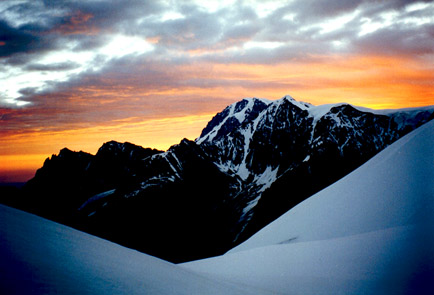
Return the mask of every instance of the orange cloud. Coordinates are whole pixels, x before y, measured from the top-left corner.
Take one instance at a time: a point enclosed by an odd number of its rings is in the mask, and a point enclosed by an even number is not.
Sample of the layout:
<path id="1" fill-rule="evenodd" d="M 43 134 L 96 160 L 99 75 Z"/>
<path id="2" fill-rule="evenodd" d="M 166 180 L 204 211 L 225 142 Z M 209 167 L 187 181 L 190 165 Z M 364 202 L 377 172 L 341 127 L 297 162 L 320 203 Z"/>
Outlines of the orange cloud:
<path id="1" fill-rule="evenodd" d="M 54 31 L 60 33 L 64 35 L 75 35 L 79 34 L 86 35 L 95 35 L 100 31 L 97 27 L 89 25 L 88 21 L 94 17 L 91 13 L 84 13 L 80 11 L 76 11 L 76 12 L 69 16 L 66 22 L 55 28 Z"/>
<path id="2" fill-rule="evenodd" d="M 221 64 L 214 67 L 214 76 L 221 76 L 225 80 L 236 80 L 241 85 L 246 85 L 246 82 L 250 82 L 251 93 L 257 96 L 272 98 L 278 98 L 287 92 L 299 99 L 318 104 L 341 102 L 346 102 L 358 105 L 377 108 L 397 108 L 421 106 L 434 104 L 434 71 L 423 64 L 408 58 L 373 56 L 350 56 L 345 58 L 339 57 L 327 57 L 326 63 L 322 57 L 318 62 L 314 61 L 306 63 L 288 63 L 273 65 L 267 65 Z"/>
<path id="3" fill-rule="evenodd" d="M 152 44 L 158 44 L 160 42 L 161 38 L 161 36 L 156 36 L 154 37 L 150 37 L 146 38 L 146 41 Z"/>
<path id="4" fill-rule="evenodd" d="M 40 109 L 7 110 L 1 115 L 8 118 L 15 118 L 16 126 L 3 125 L 0 134 L 0 174 L 34 170 L 41 166 L 45 158 L 65 147 L 95 153 L 102 144 L 110 140 L 127 141 L 147 147 L 165 149 L 185 138 L 195 139 L 214 114 L 222 110 L 225 106 L 242 98 L 252 96 L 277 99 L 288 93 L 297 99 L 316 104 L 343 102 L 374 108 L 396 108 L 421 106 L 434 104 L 434 71 L 425 64 L 413 59 L 401 57 L 368 56 L 314 57 L 309 61 L 269 65 L 194 63 L 174 66 L 169 73 L 161 78 L 164 83 L 156 84 L 140 76 L 128 76 L 118 81 L 118 77 L 107 75 L 96 83 L 72 88 L 62 93 L 55 93 L 39 98 Z"/>

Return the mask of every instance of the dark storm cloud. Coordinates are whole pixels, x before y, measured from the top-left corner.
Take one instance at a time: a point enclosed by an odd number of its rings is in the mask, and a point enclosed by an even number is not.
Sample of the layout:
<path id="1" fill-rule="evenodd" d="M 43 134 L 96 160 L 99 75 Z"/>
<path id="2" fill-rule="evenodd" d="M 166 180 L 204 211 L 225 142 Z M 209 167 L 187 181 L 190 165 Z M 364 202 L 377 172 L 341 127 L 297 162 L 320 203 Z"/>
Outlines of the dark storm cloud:
<path id="1" fill-rule="evenodd" d="M 95 26 L 101 29 L 108 28 L 120 28 L 124 24 L 133 24 L 137 18 L 141 18 L 161 12 L 164 8 L 159 1 L 123 0 L 125 1 L 46 1 L 45 5 L 52 9 L 64 9 L 68 12 L 63 17 L 62 23 L 66 25 L 75 25 L 77 21 L 83 20 L 83 16 L 90 15 L 89 19 L 85 17 L 88 26 Z"/>
<path id="2" fill-rule="evenodd" d="M 36 52 L 43 50 L 52 49 L 56 46 L 66 45 L 73 40 L 78 42 L 77 48 L 84 50 L 96 48 L 104 43 L 104 33 L 128 32 L 130 28 L 134 28 L 136 19 L 161 11 L 162 7 L 158 5 L 158 1 L 86 1 L 82 2 L 70 1 L 37 1 L 13 5 L 1 12 L 0 17 L 0 57 L 6 57 L 23 52 Z M 21 24 L 17 27 L 13 27 L 10 23 L 6 22 L 2 15 L 11 14 L 22 15 Z M 44 9 L 54 13 L 44 13 Z"/>
<path id="3" fill-rule="evenodd" d="M 47 48 L 46 44 L 43 44 L 38 36 L 32 34 L 28 29 L 16 29 L 10 26 L 4 21 L 0 21 L 0 57 L 8 57 L 18 53 L 27 52 Z"/>

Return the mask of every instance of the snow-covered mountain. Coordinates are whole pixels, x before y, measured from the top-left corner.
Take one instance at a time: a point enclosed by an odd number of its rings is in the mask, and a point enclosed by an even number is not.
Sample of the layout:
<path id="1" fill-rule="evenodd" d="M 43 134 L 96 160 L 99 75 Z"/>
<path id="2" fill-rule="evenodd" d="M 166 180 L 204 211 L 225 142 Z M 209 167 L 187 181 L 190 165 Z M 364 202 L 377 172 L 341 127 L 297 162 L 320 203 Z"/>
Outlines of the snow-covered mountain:
<path id="1" fill-rule="evenodd" d="M 243 227 L 236 238 L 243 240 L 279 216 L 302 200 L 337 180 L 360 165 L 400 137 L 433 118 L 434 107 L 397 110 L 371 110 L 342 103 L 317 106 L 294 100 L 291 96 L 286 96 L 274 102 L 261 99 L 245 99 L 228 107 L 212 119 L 196 141 L 222 172 L 228 173 L 239 180 L 241 190 L 236 197 L 245 200 L 240 218 Z M 284 194 L 289 186 L 292 191 L 291 195 Z"/>
<path id="2" fill-rule="evenodd" d="M 434 117 L 434 107 L 399 110 L 374 111 L 345 104 L 314 106 L 286 96 L 279 100 L 245 99 L 229 106 L 211 120 L 196 141 L 184 140 L 164 152 L 142 148 L 131 144 L 111 142 L 104 144 L 95 156 L 81 152 L 77 153 L 66 150 L 46 161 L 35 177 L 24 188 L 23 198 L 15 206 L 72 226 L 132 248 L 175 262 L 187 261 L 221 254 L 240 243 L 297 204 L 346 175 L 396 140 Z M 177 246 L 172 248 L 172 241 L 176 241 Z"/>
<path id="3" fill-rule="evenodd" d="M 254 178 L 265 185 L 270 183 L 277 177 L 286 172 L 295 161 L 306 162 L 311 160 L 312 149 L 316 151 L 326 149 L 327 145 L 334 144 L 340 154 L 349 153 L 351 149 L 356 149 L 360 153 L 367 147 L 362 145 L 367 140 L 371 150 L 381 150 L 386 145 L 395 140 L 405 132 L 409 132 L 432 118 L 434 107 L 396 110 L 372 110 L 365 108 L 361 108 L 342 103 L 317 106 L 295 100 L 290 96 L 286 96 L 274 102 L 262 99 L 245 99 L 229 106 L 210 121 L 196 142 L 212 155 L 216 154 L 214 161 L 222 171 L 237 175 L 242 179 Z M 264 173 L 270 176 L 270 181 L 265 181 Z M 260 157 L 268 157 L 265 159 L 255 159 Z M 299 141 L 303 141 L 301 148 Z M 371 137 L 368 141 L 366 137 Z"/>
<path id="4" fill-rule="evenodd" d="M 363 165 L 337 182 L 299 204 L 225 255 L 176 265 L 27 213 L 0 205 L 0 294 L 432 294 L 434 290 L 434 215 L 434 120 L 407 135 L 385 149 Z M 180 165 L 173 168 L 181 175 L 182 160 L 178 158 Z M 171 248 L 178 248 L 178 240 L 170 240 Z M 110 196 L 99 196 L 103 199 Z"/>
<path id="5" fill-rule="evenodd" d="M 434 122 L 430 122 L 402 138 L 381 152 L 362 166 L 337 182 L 304 201 L 261 230 L 245 242 L 222 256 L 183 264 L 186 269 L 238 283 L 282 294 L 432 294 L 434 290 L 434 214 L 434 127 Z"/>

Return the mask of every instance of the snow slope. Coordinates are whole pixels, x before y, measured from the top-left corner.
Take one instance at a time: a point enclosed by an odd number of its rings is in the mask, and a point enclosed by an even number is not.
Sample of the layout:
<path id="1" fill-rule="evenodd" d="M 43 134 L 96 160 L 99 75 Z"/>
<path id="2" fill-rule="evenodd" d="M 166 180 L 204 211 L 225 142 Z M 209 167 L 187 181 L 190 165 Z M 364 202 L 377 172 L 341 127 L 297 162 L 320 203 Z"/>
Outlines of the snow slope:
<path id="1" fill-rule="evenodd" d="M 258 294 L 258 290 L 247 287 L 212 279 L 202 275 L 198 275 L 181 267 L 107 241 L 21 211 L 0 205 L 0 294 L 182 294 Z"/>
<path id="2" fill-rule="evenodd" d="M 232 252 L 283 242 L 292 239 L 299 241 L 321 240 L 357 234 L 391 227 L 400 226 L 421 222 L 427 224 L 427 220 L 434 211 L 434 121 L 428 123 L 394 143 L 358 169 L 334 184 L 306 200 L 263 229 L 247 241 L 232 250 Z"/>
<path id="3" fill-rule="evenodd" d="M 396 142 L 349 175 L 301 203 L 264 228 L 245 242 L 223 256 L 182 264 L 187 269 L 280 293 L 303 294 L 433 294 L 434 258 L 434 120 L 424 125 Z"/>

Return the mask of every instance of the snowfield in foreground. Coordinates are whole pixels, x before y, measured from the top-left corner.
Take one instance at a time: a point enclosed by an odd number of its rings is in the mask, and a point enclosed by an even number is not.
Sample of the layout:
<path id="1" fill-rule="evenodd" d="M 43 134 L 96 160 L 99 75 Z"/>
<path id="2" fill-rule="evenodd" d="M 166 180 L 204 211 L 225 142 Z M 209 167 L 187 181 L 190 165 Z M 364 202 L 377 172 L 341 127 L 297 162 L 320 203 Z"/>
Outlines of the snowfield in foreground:
<path id="1" fill-rule="evenodd" d="M 258 290 L 248 287 L 209 278 L 199 275 L 173 264 L 67 227 L 24 212 L 0 205 L 0 294 L 105 294 L 258 294 Z"/>
<path id="2" fill-rule="evenodd" d="M 396 142 L 349 175 L 298 205 L 226 255 L 183 264 L 175 265 L 15 209 L 0 206 L 0 294 L 433 294 L 434 262 L 434 138 L 434 121 L 428 123 Z"/>
<path id="3" fill-rule="evenodd" d="M 433 294 L 434 288 L 434 122 L 429 122 L 396 142 L 349 175 L 298 205 L 227 254 L 222 256 L 183 264 L 186 269 L 260 288 L 288 294 Z"/>

